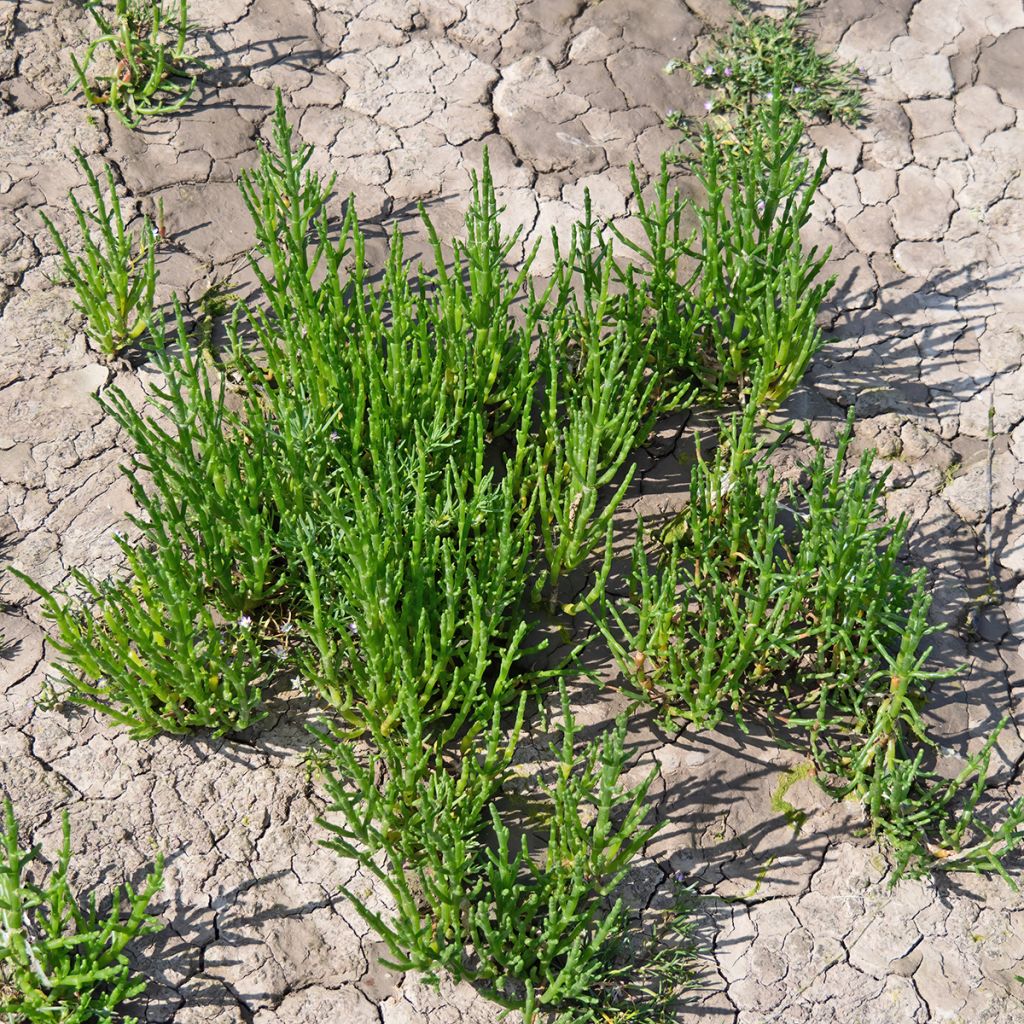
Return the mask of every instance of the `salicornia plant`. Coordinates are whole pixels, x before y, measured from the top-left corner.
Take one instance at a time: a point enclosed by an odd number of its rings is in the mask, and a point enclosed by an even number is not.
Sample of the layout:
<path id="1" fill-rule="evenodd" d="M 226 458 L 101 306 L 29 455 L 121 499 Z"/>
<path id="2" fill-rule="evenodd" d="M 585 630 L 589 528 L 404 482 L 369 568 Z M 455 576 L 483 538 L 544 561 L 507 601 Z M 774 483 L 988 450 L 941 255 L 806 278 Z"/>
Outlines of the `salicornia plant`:
<path id="1" fill-rule="evenodd" d="M 542 427 L 538 471 L 540 526 L 548 570 L 538 578 L 536 592 L 550 579 L 552 606 L 557 603 L 559 576 L 577 567 L 605 536 L 615 510 L 631 480 L 632 470 L 623 471 L 621 481 L 615 479 L 631 454 L 648 433 L 653 421 L 653 394 L 658 380 L 647 365 L 647 334 L 641 320 L 617 320 L 611 289 L 612 266 L 606 240 L 593 237 L 587 221 L 573 233 L 568 259 L 560 263 L 556 302 L 540 331 L 540 358 L 543 370 L 544 400 L 540 411 Z M 579 258 L 592 259 L 591 244 L 603 247 L 594 275 L 583 275 L 583 294 L 579 302 L 573 297 L 573 269 Z M 601 495 L 614 482 L 610 495 Z"/>
<path id="2" fill-rule="evenodd" d="M 386 918 L 353 892 L 347 892 L 357 908 L 387 943 L 393 967 L 418 970 L 435 983 L 441 970 L 468 981 L 500 1005 L 521 1010 L 528 1023 L 541 1013 L 560 1014 L 563 1021 L 616 1020 L 616 1000 L 626 968 L 616 962 L 626 909 L 615 895 L 632 859 L 660 826 L 645 824 L 645 797 L 654 775 L 627 789 L 620 781 L 627 759 L 624 716 L 606 735 L 577 750 L 577 730 L 562 687 L 562 742 L 552 747 L 554 760 L 548 781 L 541 781 L 533 819 L 523 822 L 502 787 L 508 783 L 521 716 L 507 738 L 495 717 L 488 735 L 465 747 L 451 766 L 424 739 L 414 708 L 368 759 L 361 759 L 347 742 L 330 742 L 332 767 L 327 776 L 334 818 L 324 821 L 332 836 L 326 844 L 359 862 L 390 893 L 396 911 Z M 692 984 L 692 949 L 676 951 L 677 987 Z M 542 839 L 539 850 L 531 849 L 530 832 Z M 668 993 L 657 985 L 663 1004 Z"/>
<path id="3" fill-rule="evenodd" d="M 279 94 L 272 120 L 273 147 L 259 146 L 260 162 L 254 169 L 242 171 L 238 186 L 253 222 L 257 244 L 249 259 L 262 290 L 264 302 L 282 324 L 292 310 L 308 318 L 321 296 L 325 300 L 334 295 L 338 280 L 314 284 L 314 275 L 333 252 L 345 252 L 344 240 L 334 244 L 329 241 L 326 204 L 332 195 L 335 176 L 325 181 L 319 174 L 308 170 L 307 166 L 313 155 L 312 146 L 293 143 L 294 132 L 289 123 Z M 331 268 L 338 274 L 340 263 Z"/>
<path id="4" fill-rule="evenodd" d="M 506 261 L 524 231 L 520 225 L 508 236 L 502 230 L 488 155 L 485 150 L 481 177 L 472 174 L 471 201 L 465 220 L 465 238 L 452 240 L 453 255 L 449 257 L 423 206 L 420 211 L 433 249 L 434 269 L 431 279 L 420 284 L 430 289 L 421 310 L 428 313 L 437 341 L 444 339 L 437 353 L 444 359 L 453 412 L 466 405 L 484 414 L 489 436 L 496 437 L 518 429 L 532 401 L 536 378 L 530 352 L 540 310 L 536 302 L 526 302 L 521 323 L 512 316 L 512 305 L 522 299 L 539 242 L 526 255 L 519 271 L 513 276 Z"/>
<path id="5" fill-rule="evenodd" d="M 69 198 L 80 232 L 81 253 L 74 251 L 45 213 L 40 214 L 60 254 L 62 272 L 77 294 L 76 308 L 85 316 L 88 341 L 106 357 L 113 358 L 146 331 L 152 311 L 157 274 L 155 261 L 156 239 L 153 225 L 144 217 L 137 232 L 129 233 L 110 165 L 105 166 L 106 195 L 83 153 L 75 150 L 92 194 L 95 209 L 85 210 L 72 193 Z"/>
<path id="6" fill-rule="evenodd" d="M 203 67 L 202 62 L 186 55 L 185 48 L 189 25 L 186 0 L 114 0 L 114 11 L 109 14 L 104 10 L 105 0 L 87 0 L 86 7 L 102 34 L 88 45 L 81 60 L 71 54 L 76 83 L 90 105 L 110 107 L 123 123 L 134 128 L 146 117 L 177 112 L 189 100 L 196 86 L 197 71 Z M 113 69 L 90 80 L 88 73 L 95 60 L 113 64 Z M 103 52 L 103 58 L 97 58 L 97 51 Z"/>
<path id="7" fill-rule="evenodd" d="M 760 115 L 760 135 L 704 133 L 692 161 L 707 198 L 694 206 L 673 190 L 667 161 L 650 198 L 636 197 L 641 240 L 596 222 L 589 202 L 566 242 L 553 234 L 554 270 L 544 287 L 528 280 L 534 248 L 517 274 L 507 264 L 521 231 L 505 232 L 488 161 L 474 180 L 463 233 L 447 246 L 422 210 L 429 250 L 413 267 L 396 225 L 382 266 L 372 267 L 353 201 L 338 210 L 333 181 L 312 170 L 312 148 L 298 143 L 279 94 L 267 145 L 240 183 L 257 239 L 249 258 L 262 299 L 235 307 L 227 324 L 228 350 L 214 353 L 208 316 L 190 333 L 177 302 L 173 333 L 148 312 L 153 284 L 135 292 L 98 257 L 79 276 L 88 302 L 117 286 L 120 329 L 106 333 L 111 352 L 148 328 L 159 378 L 141 410 L 114 388 L 99 399 L 134 448 L 127 472 L 138 507 L 124 580 L 99 581 L 74 572 L 81 599 L 34 587 L 55 627 L 57 692 L 145 735 L 205 728 L 219 735 L 242 729 L 262 714 L 262 696 L 279 676 L 320 697 L 327 712 L 317 755 L 332 802 L 329 844 L 384 887 L 390 906 L 379 910 L 353 885 L 347 895 L 388 946 L 394 966 L 470 980 L 501 1005 L 574 1023 L 640 1020 L 645 986 L 662 1021 L 692 973 L 688 948 L 639 943 L 649 963 L 638 966 L 621 941 L 628 917 L 615 892 L 655 828 L 644 821 L 649 780 L 626 787 L 625 721 L 580 751 L 564 685 L 573 654 L 540 668 L 542 606 L 557 612 L 564 578 L 606 548 L 592 587 L 568 609 L 607 607 L 599 622 L 634 696 L 695 727 L 763 719 L 812 759 L 818 781 L 837 795 L 856 794 L 904 874 L 938 867 L 1000 870 L 1001 857 L 1024 839 L 1020 803 L 995 827 L 975 813 L 994 739 L 949 783 L 934 777 L 920 708 L 929 679 L 925 582 L 898 562 L 907 524 L 885 522 L 869 456 L 847 471 L 848 429 L 832 464 L 818 445 L 801 486 L 779 480 L 769 459 L 788 431 L 766 440 L 761 422 L 794 388 L 823 339 L 815 318 L 831 283 L 820 278 L 827 257 L 799 241 L 823 168 L 810 169 L 778 98 Z M 697 457 L 687 509 L 669 528 L 653 564 L 642 535 L 635 548 L 627 602 L 606 603 L 615 512 L 631 481 L 629 459 L 661 414 L 693 402 L 742 407 L 722 429 L 715 454 Z M 561 683 L 563 734 L 529 817 L 516 797 L 513 763 L 530 698 L 549 679 Z M 91 177 L 101 213 L 79 223 L 113 223 L 100 257 L 126 243 L 119 209 L 113 222 Z M 667 925 L 685 933 L 688 913 L 678 909 Z"/>
<path id="8" fill-rule="evenodd" d="M 902 518 L 890 524 L 880 510 L 886 475 L 873 479 L 871 452 L 847 473 L 846 454 L 853 433 L 850 422 L 831 465 L 820 445 L 804 468 L 810 483 L 784 485 L 776 478 L 769 456 L 786 435 L 767 441 L 756 433 L 757 410 L 752 406 L 724 427 L 712 461 L 699 456 L 692 472 L 689 504 L 663 535 L 665 545 L 654 568 L 640 536 L 634 551 L 630 600 L 610 606 L 600 622 L 633 696 L 699 728 L 715 727 L 727 713 L 740 724 L 754 716 L 777 728 L 779 741 L 805 751 L 815 764 L 817 781 L 836 796 L 856 795 L 864 801 L 872 831 L 887 843 L 896 864 L 895 878 L 935 870 L 1003 870 L 999 861 L 1024 841 L 1024 800 L 1010 806 L 1001 825 L 991 826 L 976 813 L 995 736 L 969 760 L 957 780 L 941 780 L 929 771 L 925 759 L 937 753 L 920 712 L 929 681 L 947 674 L 928 670 L 929 598 L 922 570 L 911 574 L 898 562 L 908 525 Z"/>
<path id="9" fill-rule="evenodd" d="M 40 848 L 23 849 L 11 802 L 4 801 L 4 829 L 0 844 L 0 1019 L 29 1024 L 91 1024 L 115 1020 L 135 1024 L 135 1018 L 124 1017 L 120 1006 L 143 992 L 147 981 L 132 971 L 125 949 L 135 938 L 160 929 L 148 908 L 162 884 L 162 857 L 158 855 L 154 868 L 139 891 L 127 883 L 113 893 L 109 912 L 101 913 L 95 891 L 82 901 L 70 888 L 68 877 L 71 854 L 69 820 L 65 811 L 62 819 L 63 842 L 44 884 L 33 866 L 40 858 Z"/>
<path id="10" fill-rule="evenodd" d="M 508 478 L 496 484 L 492 470 L 478 475 L 465 473 L 438 442 L 421 439 L 411 452 L 382 452 L 370 472 L 342 467 L 335 487 L 321 495 L 322 522 L 299 537 L 308 571 L 309 631 L 321 656 L 314 681 L 340 687 L 338 695 L 353 721 L 400 715 L 402 690 L 412 693 L 429 721 L 443 720 L 446 735 L 453 736 L 492 710 L 513 704 L 528 675 L 521 664 L 528 629 L 521 603 L 532 542 L 530 508 L 523 510 Z"/>
<path id="11" fill-rule="evenodd" d="M 781 105 L 776 101 L 760 122 L 760 128 L 740 144 L 727 143 L 705 127 L 691 165 L 706 197 L 696 209 L 699 225 L 693 255 L 700 269 L 695 289 L 696 343 L 705 394 L 719 400 L 738 391 L 741 398 L 765 409 L 777 407 L 791 392 L 824 342 L 816 317 L 835 279 L 821 276 L 831 250 L 804 249 L 799 233 L 810 219 L 812 202 L 824 172 L 824 155 L 813 170 L 801 152 L 801 128 L 784 124 Z"/>
<path id="12" fill-rule="evenodd" d="M 745 123 L 756 119 L 759 111 L 778 97 L 787 121 L 838 120 L 855 126 L 866 116 L 862 89 L 857 85 L 858 71 L 854 65 L 838 61 L 833 55 L 819 53 L 810 34 L 804 28 L 808 0 L 799 0 L 780 17 L 756 10 L 748 0 L 731 0 L 739 14 L 724 29 L 711 33 L 710 46 L 688 61 L 676 60 L 669 62 L 668 71 L 686 69 L 697 83 L 715 92 L 707 108 L 728 127 L 724 130 L 744 129 Z"/>
<path id="13" fill-rule="evenodd" d="M 274 666 L 258 625 L 247 614 L 226 622 L 211 612 L 194 567 L 168 544 L 155 550 L 135 545 L 119 541 L 131 568 L 127 580 L 95 582 L 76 570 L 72 576 L 88 600 L 51 594 L 29 578 L 17 574 L 44 599 L 44 613 L 58 629 L 52 643 L 59 656 L 49 688 L 49 697 L 89 707 L 128 727 L 136 738 L 148 738 L 161 732 L 183 733 L 206 727 L 217 735 L 244 729 L 261 716 L 262 687 Z"/>
<path id="14" fill-rule="evenodd" d="M 289 583 L 287 564 L 277 536 L 280 514 L 270 497 L 267 479 L 279 470 L 273 437 L 256 408 L 249 417 L 228 408 L 225 373 L 195 356 L 179 304 L 175 303 L 175 332 L 164 337 L 165 325 L 155 317 L 150 327 L 150 358 L 162 375 L 162 382 L 147 389 L 145 411 L 140 412 L 118 387 L 101 394 L 99 404 L 132 440 L 132 462 L 125 471 L 142 514 L 131 517 L 150 543 L 165 551 L 168 563 L 183 558 L 195 566 L 197 581 L 207 601 L 225 618 L 251 613 L 286 598 Z"/>

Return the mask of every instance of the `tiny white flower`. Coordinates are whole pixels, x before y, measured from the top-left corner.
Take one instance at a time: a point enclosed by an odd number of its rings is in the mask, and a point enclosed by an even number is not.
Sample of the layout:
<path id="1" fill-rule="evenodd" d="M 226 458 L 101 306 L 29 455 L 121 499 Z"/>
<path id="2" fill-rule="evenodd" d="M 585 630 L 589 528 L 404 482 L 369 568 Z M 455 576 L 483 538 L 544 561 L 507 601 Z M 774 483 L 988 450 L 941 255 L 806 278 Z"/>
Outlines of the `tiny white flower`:
<path id="1" fill-rule="evenodd" d="M 710 112 L 713 108 L 713 102 L 709 100 L 703 104 L 705 111 Z"/>
<path id="2" fill-rule="evenodd" d="M 286 649 L 282 646 L 278 645 L 279 646 L 274 647 L 272 652 L 277 659 L 283 660 L 287 657 L 287 653 Z"/>
<path id="3" fill-rule="evenodd" d="M 705 76 L 709 76 L 709 77 L 714 75 L 715 71 L 714 66 L 709 65 L 704 68 L 704 72 Z"/>
<path id="4" fill-rule="evenodd" d="M 294 624 L 290 621 L 289 621 L 282 624 L 280 628 L 281 633 L 288 634 L 294 631 Z"/>
<path id="5" fill-rule="evenodd" d="M 251 619 L 248 615 L 242 614 L 237 621 L 238 626 L 243 629 L 248 629 L 253 624 Z"/>

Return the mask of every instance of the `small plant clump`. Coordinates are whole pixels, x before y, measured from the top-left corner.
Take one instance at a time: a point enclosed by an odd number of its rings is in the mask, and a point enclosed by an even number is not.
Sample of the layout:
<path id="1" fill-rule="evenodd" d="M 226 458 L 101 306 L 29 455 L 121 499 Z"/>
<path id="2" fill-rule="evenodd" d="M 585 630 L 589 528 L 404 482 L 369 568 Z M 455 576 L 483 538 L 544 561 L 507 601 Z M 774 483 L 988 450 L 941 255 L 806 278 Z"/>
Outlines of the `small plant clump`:
<path id="1" fill-rule="evenodd" d="M 0 1018 L 12 1024 L 89 1024 L 112 1021 L 137 1024 L 136 1019 L 123 1016 L 120 1006 L 143 992 L 147 982 L 132 971 L 124 949 L 138 937 L 159 930 L 147 909 L 162 885 L 162 859 L 160 855 L 140 890 L 126 884 L 114 892 L 108 913 L 100 913 L 95 891 L 82 902 L 67 883 L 71 856 L 69 816 L 63 814 L 63 842 L 44 885 L 32 877 L 31 865 L 40 859 L 40 848 L 22 849 L 11 801 L 4 801 L 4 831 L 0 841 Z"/>
<path id="2" fill-rule="evenodd" d="M 328 790 L 342 823 L 325 822 L 332 835 L 327 845 L 360 863 L 389 893 L 396 909 L 388 921 L 347 888 L 349 898 L 388 945 L 392 968 L 418 971 L 435 983 L 442 968 L 457 980 L 466 979 L 499 1005 L 519 1009 L 528 1024 L 542 1011 L 559 1011 L 559 1021 L 629 1021 L 626 972 L 644 972 L 643 960 L 616 963 L 626 911 L 620 897 L 609 903 L 635 855 L 661 826 L 645 824 L 645 796 L 657 770 L 629 789 L 619 782 L 627 761 L 625 715 L 602 737 L 577 750 L 577 731 L 564 685 L 561 690 L 562 740 L 552 747 L 554 762 L 528 830 L 510 824 L 497 796 L 507 779 L 522 720 L 521 710 L 511 736 L 505 735 L 496 716 L 483 741 L 463 752 L 461 766 L 447 767 L 439 751 L 419 750 L 422 732 L 415 714 L 401 717 L 401 726 L 364 761 L 344 739 L 327 740 L 334 768 L 327 776 Z M 666 943 L 646 973 L 648 1014 L 654 1002 L 667 1011 L 694 982 L 692 943 L 682 942 L 692 928 L 692 916 L 681 907 L 670 918 L 676 944 Z M 540 853 L 531 850 L 527 832 L 543 838 Z"/>
<path id="3" fill-rule="evenodd" d="M 797 386 L 824 340 L 816 318 L 836 279 L 822 276 L 831 250 L 806 249 L 799 240 L 825 169 L 824 153 L 813 168 L 800 152 L 801 127 L 786 123 L 784 107 L 777 99 L 763 115 L 761 126 L 745 146 L 727 145 L 711 127 L 705 125 L 691 167 L 707 198 L 696 210 L 699 226 L 693 256 L 698 268 L 694 295 L 695 355 L 703 389 L 719 401 L 737 395 L 763 412 L 776 408 Z"/>
<path id="4" fill-rule="evenodd" d="M 852 420 L 830 465 L 820 444 L 804 468 L 807 484 L 781 484 L 768 457 L 789 436 L 785 430 L 769 443 L 755 432 L 756 412 L 751 406 L 724 426 L 712 461 L 699 456 L 692 472 L 688 507 L 664 533 L 658 566 L 652 570 L 641 530 L 633 554 L 629 601 L 609 605 L 599 622 L 636 699 L 661 707 L 668 718 L 712 729 L 728 714 L 743 727 L 747 717 L 764 722 L 784 744 L 798 747 L 812 759 L 818 783 L 838 799 L 854 794 L 864 802 L 872 830 L 894 854 L 894 880 L 935 871 L 996 871 L 1013 884 L 1001 861 L 1024 842 L 1024 799 L 1010 805 L 1001 824 L 993 827 L 975 812 L 985 786 L 991 753 L 1004 720 L 954 779 L 941 779 L 926 768 L 925 759 L 936 755 L 939 745 L 928 736 L 921 712 L 929 683 L 945 674 L 928 670 L 928 595 L 924 571 L 908 572 L 900 563 L 907 521 L 886 522 L 880 507 L 887 474 L 872 476 L 872 453 L 865 454 L 851 473 L 846 466 Z"/>
<path id="5" fill-rule="evenodd" d="M 95 583 L 76 570 L 74 577 L 88 601 L 62 603 L 30 581 L 43 598 L 45 610 L 60 631 L 53 644 L 63 660 L 56 665 L 57 680 L 50 679 L 43 704 L 50 707 L 61 699 L 99 711 L 129 730 L 135 738 L 144 739 L 162 733 L 182 734 L 206 727 L 215 737 L 244 729 L 263 715 L 261 686 L 273 670 L 273 662 L 245 615 L 227 624 L 208 608 L 193 567 L 167 548 L 152 551 L 120 541 L 131 571 L 127 581 Z"/>
<path id="6" fill-rule="evenodd" d="M 741 144 L 757 132 L 748 130 L 757 125 L 763 109 L 773 103 L 780 103 L 786 125 L 820 119 L 856 125 L 863 121 L 866 107 L 857 79 L 861 75 L 853 64 L 840 62 L 833 55 L 819 53 L 804 26 L 808 5 L 807 0 L 799 0 L 780 17 L 757 11 L 749 0 L 730 0 L 738 15 L 723 29 L 712 32 L 708 49 L 692 60 L 672 60 L 666 68 L 670 73 L 684 68 L 696 83 L 714 91 L 714 98 L 706 103 L 715 131 Z"/>
<path id="7" fill-rule="evenodd" d="M 45 212 L 41 216 L 59 252 L 64 277 L 74 287 L 78 299 L 76 306 L 86 319 L 86 331 L 89 341 L 107 358 L 114 358 L 128 345 L 140 338 L 147 329 L 152 310 L 156 283 L 156 237 L 152 224 L 144 217 L 137 235 L 129 233 L 111 168 L 105 167 L 106 194 L 84 155 L 76 150 L 76 156 L 85 176 L 94 201 L 94 209 L 85 210 L 72 193 L 69 198 L 80 232 L 81 254 L 73 254 L 72 249 Z"/>
<path id="8" fill-rule="evenodd" d="M 189 26 L 187 0 L 114 0 L 114 11 L 109 15 L 105 9 L 105 0 L 87 0 L 86 7 L 102 34 L 90 43 L 81 59 L 71 54 L 77 85 L 91 106 L 108 106 L 122 122 L 133 129 L 146 117 L 169 114 L 180 110 L 193 93 L 202 62 L 185 54 L 185 47 Z M 91 79 L 88 73 L 95 61 L 113 66 Z"/>

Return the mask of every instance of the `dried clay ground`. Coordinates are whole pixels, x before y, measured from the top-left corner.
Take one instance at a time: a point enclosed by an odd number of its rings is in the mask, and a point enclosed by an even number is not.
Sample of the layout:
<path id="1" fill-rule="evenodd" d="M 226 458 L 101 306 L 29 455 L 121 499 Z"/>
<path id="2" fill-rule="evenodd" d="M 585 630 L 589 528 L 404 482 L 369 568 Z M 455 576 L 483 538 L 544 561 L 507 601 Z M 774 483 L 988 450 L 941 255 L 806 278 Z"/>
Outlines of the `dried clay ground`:
<path id="1" fill-rule="evenodd" d="M 252 240 L 234 179 L 251 164 L 279 85 L 300 133 L 373 223 L 414 227 L 414 202 L 423 199 L 443 232 L 457 225 L 485 144 L 510 218 L 536 237 L 576 216 L 588 185 L 600 216 L 628 215 L 628 163 L 649 174 L 675 138 L 661 124 L 669 108 L 699 112 L 704 96 L 663 65 L 691 52 L 707 25 L 729 18 L 725 0 L 218 0 L 191 4 L 201 29 L 195 45 L 211 64 L 196 103 L 133 134 L 66 93 L 70 55 L 91 33 L 82 5 L 65 0 L 6 0 L 0 9 L 0 525 L 6 559 L 52 587 L 75 565 L 103 575 L 119 564 L 113 537 L 130 507 L 120 438 L 91 396 L 115 383 L 136 396 L 149 371 L 107 365 L 87 350 L 70 289 L 50 283 L 56 263 L 39 211 L 69 225 L 66 191 L 82 184 L 71 147 L 111 161 L 137 209 L 152 212 L 162 198 L 171 242 L 161 252 L 162 284 L 197 298 L 210 272 L 234 269 Z M 851 403 L 857 408 L 857 446 L 875 446 L 892 469 L 891 511 L 910 515 L 912 557 L 930 569 L 937 617 L 950 625 L 937 657 L 969 666 L 965 675 L 936 689 L 933 717 L 948 746 L 961 753 L 1024 697 L 1024 525 L 1016 511 L 1024 473 L 1024 133 L 1024 9 L 1017 0 L 825 0 L 811 20 L 819 43 L 866 69 L 870 117 L 862 128 L 812 128 L 830 166 L 808 238 L 831 245 L 838 283 L 827 312 L 832 338 L 787 410 L 833 439 Z M 336 891 L 354 870 L 315 844 L 319 794 L 303 768 L 304 730 L 293 714 L 278 713 L 242 741 L 160 739 L 140 744 L 94 717 L 34 707 L 49 657 L 38 605 L 10 581 L 0 627 L 16 645 L 0 665 L 0 789 L 14 798 L 25 829 L 47 845 L 57 838 L 60 808 L 69 807 L 83 881 L 137 877 L 159 846 L 168 856 L 162 932 L 138 945 L 138 963 L 153 983 L 138 1013 L 145 1021 L 385 1024 L 494 1022 L 499 1013 L 466 985 L 433 990 L 383 969 L 375 937 Z M 771 801 L 796 758 L 734 731 L 671 738 L 640 720 L 634 733 L 644 761 L 660 763 L 659 810 L 670 822 L 630 879 L 629 898 L 642 906 L 673 871 L 695 876 L 703 889 L 708 991 L 679 1020 L 795 1024 L 1013 1023 L 1023 1020 L 1024 900 L 997 880 L 947 878 L 887 888 L 885 859 L 857 833 L 857 808 L 832 805 L 805 779 L 784 796 L 810 815 L 797 835 Z M 679 508 L 689 428 L 674 422 L 651 436 L 622 520 Z M 1024 743 L 1013 725 L 1000 738 L 994 784 L 1018 796 Z M 989 403 L 995 408 L 991 547 L 996 593 L 985 583 Z M 616 701 L 604 696 L 579 708 L 588 727 L 611 714 Z"/>

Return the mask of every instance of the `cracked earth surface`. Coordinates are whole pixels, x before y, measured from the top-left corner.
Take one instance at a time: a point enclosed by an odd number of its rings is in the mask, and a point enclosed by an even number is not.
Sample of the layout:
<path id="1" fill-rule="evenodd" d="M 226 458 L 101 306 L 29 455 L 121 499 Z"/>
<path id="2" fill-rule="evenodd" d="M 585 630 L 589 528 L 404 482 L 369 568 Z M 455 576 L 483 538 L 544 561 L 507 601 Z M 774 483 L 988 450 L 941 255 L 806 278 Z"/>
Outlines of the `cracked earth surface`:
<path id="1" fill-rule="evenodd" d="M 662 126 L 669 108 L 698 113 L 705 96 L 663 65 L 700 47 L 705 25 L 729 18 L 726 0 L 225 0 L 194 4 L 200 54 L 212 64 L 194 104 L 133 134 L 65 93 L 72 53 L 91 35 L 83 8 L 69 1 L 7 0 L 0 10 L 0 522 L 9 561 L 53 587 L 78 565 L 97 575 L 114 571 L 130 496 L 117 468 L 126 452 L 91 396 L 115 383 L 138 397 L 149 370 L 105 365 L 88 352 L 69 289 L 50 283 L 57 263 L 39 211 L 68 226 L 67 189 L 82 186 L 71 148 L 111 161 L 134 206 L 151 214 L 162 198 L 172 243 L 161 253 L 161 287 L 197 298 L 210 274 L 237 268 L 252 238 L 234 180 L 250 165 L 279 85 L 300 133 L 374 224 L 408 220 L 422 199 L 443 234 L 457 226 L 485 144 L 510 223 L 525 224 L 528 242 L 572 221 L 589 186 L 598 215 L 621 219 L 630 212 L 628 163 L 649 175 L 675 137 Z M 830 245 L 838 283 L 827 313 L 832 338 L 786 411 L 833 439 L 852 404 L 858 412 L 856 446 L 874 446 L 892 470 L 891 512 L 910 516 L 912 556 L 931 571 L 935 616 L 950 625 L 936 656 L 968 666 L 963 676 L 938 686 L 931 715 L 954 760 L 1005 715 L 1024 711 L 1024 525 L 1017 511 L 1024 474 L 1024 134 L 1024 11 L 1019 0 L 825 0 L 812 15 L 816 38 L 867 72 L 870 116 L 864 127 L 820 126 L 810 132 L 830 164 L 807 239 Z M 497 1021 L 499 1012 L 465 985 L 433 990 L 383 969 L 375 937 L 336 890 L 346 879 L 373 898 L 369 881 L 313 842 L 321 799 L 303 768 L 304 732 L 293 711 L 276 713 L 240 741 L 135 741 L 91 716 L 35 708 L 49 655 L 38 606 L 12 581 L 0 627 L 17 645 L 0 667 L 0 789 L 14 798 L 24 827 L 48 848 L 58 837 L 60 808 L 69 807 L 82 882 L 140 876 L 158 846 L 168 857 L 162 931 L 138 946 L 139 966 L 153 981 L 138 1014 L 149 1022 L 454 1024 Z M 857 832 L 858 809 L 831 803 L 807 780 L 786 793 L 809 816 L 798 836 L 771 807 L 782 774 L 797 762 L 758 736 L 729 731 L 670 739 L 641 719 L 636 730 L 644 761 L 660 763 L 659 812 L 670 820 L 629 879 L 628 900 L 643 908 L 676 870 L 700 879 L 710 988 L 680 1020 L 800 1024 L 1011 1023 L 1023 1019 L 1024 901 L 996 880 L 953 878 L 886 886 L 887 864 Z M 666 424 L 645 446 L 623 520 L 675 511 L 682 501 L 686 436 L 680 424 Z M 1019 796 L 1023 740 L 1014 723 L 1000 737 L 993 786 Z M 986 603 L 987 441 L 989 408 L 994 408 L 992 552 L 997 601 Z M 579 709 L 587 726 L 608 718 L 616 701 L 604 697 Z"/>

